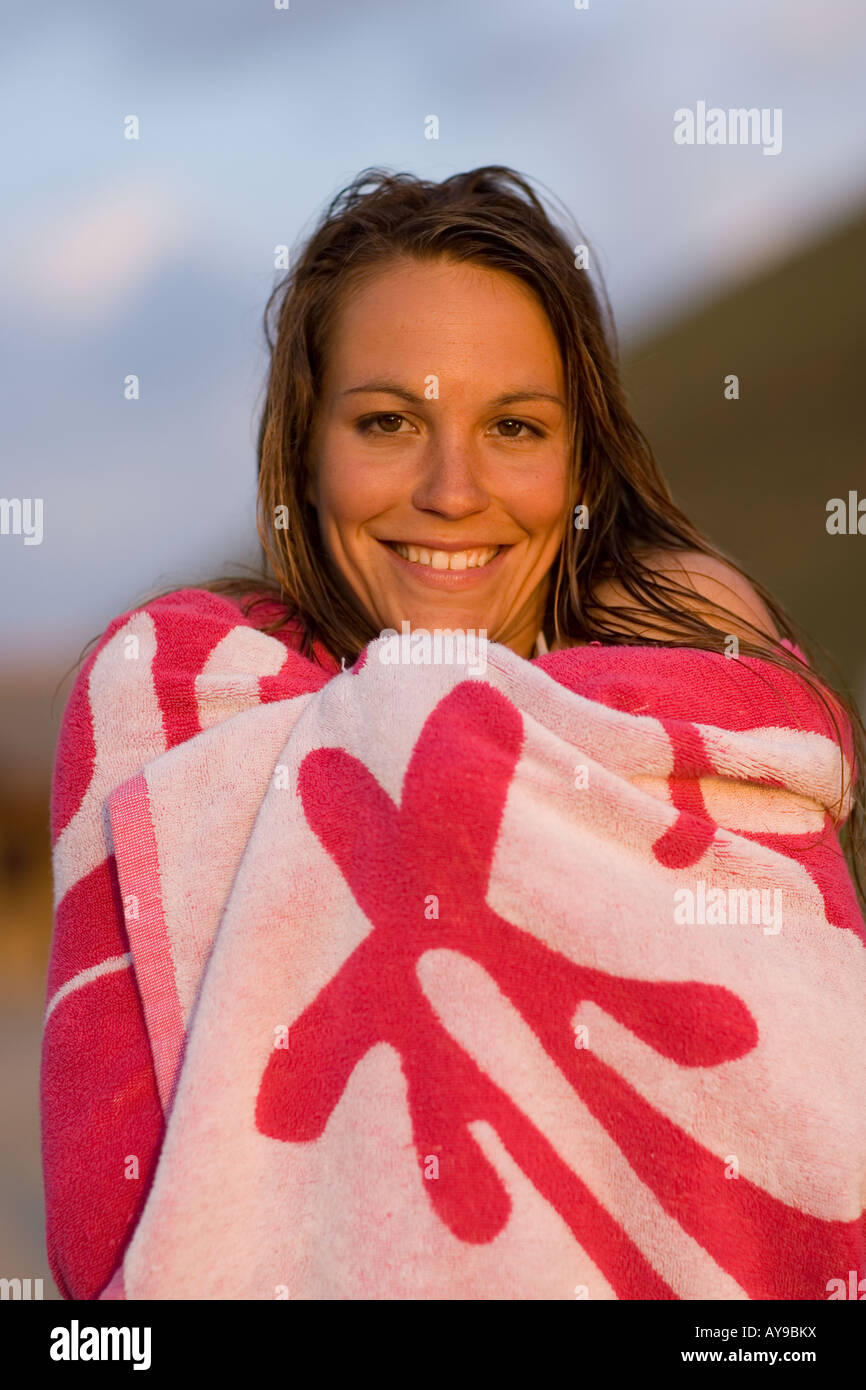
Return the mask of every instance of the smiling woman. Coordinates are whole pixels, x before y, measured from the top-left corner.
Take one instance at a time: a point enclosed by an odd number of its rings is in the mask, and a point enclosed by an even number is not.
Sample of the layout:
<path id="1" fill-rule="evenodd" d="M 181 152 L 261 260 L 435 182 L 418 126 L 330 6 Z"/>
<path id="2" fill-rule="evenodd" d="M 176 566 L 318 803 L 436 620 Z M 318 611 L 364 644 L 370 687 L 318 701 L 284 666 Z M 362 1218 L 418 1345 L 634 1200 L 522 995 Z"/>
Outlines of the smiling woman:
<path id="1" fill-rule="evenodd" d="M 531 657 L 540 634 L 547 649 L 634 637 L 719 648 L 719 631 L 732 632 L 788 665 L 797 660 L 778 640 L 798 635 L 771 597 L 703 537 L 678 509 L 625 402 L 615 361 L 613 326 L 589 278 L 525 179 L 494 165 L 432 185 L 411 176 L 365 171 L 335 199 L 293 269 L 271 296 L 265 320 L 273 362 L 259 439 L 259 529 L 270 572 L 256 578 L 303 625 L 306 655 L 318 638 L 330 651 L 353 658 L 382 627 L 430 620 L 486 627 L 491 638 Z M 214 580 L 221 592 L 250 593 L 247 580 Z M 578 503 L 591 521 L 578 529 L 569 524 Z"/>
<path id="2" fill-rule="evenodd" d="M 865 1047 L 866 927 L 836 832 L 846 830 L 853 859 L 863 815 L 863 728 L 854 706 L 814 674 L 787 613 L 678 509 L 622 394 L 609 311 L 528 181 L 493 165 L 435 183 L 367 170 L 334 200 L 265 311 L 271 367 L 258 441 L 260 572 L 159 595 L 112 623 L 73 688 L 57 748 L 52 805 L 56 913 L 43 1048 L 43 1139 L 49 1255 L 62 1292 L 82 1298 L 821 1298 L 841 1270 L 862 1266 L 866 1078 L 848 1064 Z M 491 650 L 475 670 L 405 650 L 429 630 L 486 634 Z"/>

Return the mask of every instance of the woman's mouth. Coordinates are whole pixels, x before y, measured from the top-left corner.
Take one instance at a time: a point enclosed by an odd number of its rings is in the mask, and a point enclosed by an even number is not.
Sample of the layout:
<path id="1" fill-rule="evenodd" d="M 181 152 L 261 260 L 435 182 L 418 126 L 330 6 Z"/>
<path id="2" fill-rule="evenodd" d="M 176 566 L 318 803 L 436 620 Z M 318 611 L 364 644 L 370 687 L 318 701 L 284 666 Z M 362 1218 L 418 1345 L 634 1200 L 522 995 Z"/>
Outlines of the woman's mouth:
<path id="1" fill-rule="evenodd" d="M 396 542 L 389 542 L 399 555 L 411 563 L 420 564 L 438 570 L 460 570 L 485 567 L 499 552 L 500 546 L 475 547 L 452 552 Z"/>
<path id="2" fill-rule="evenodd" d="M 505 554 L 511 547 L 507 545 L 481 545 L 446 550 L 399 541 L 382 541 L 403 572 L 427 584 L 450 589 L 466 587 L 499 570 Z"/>

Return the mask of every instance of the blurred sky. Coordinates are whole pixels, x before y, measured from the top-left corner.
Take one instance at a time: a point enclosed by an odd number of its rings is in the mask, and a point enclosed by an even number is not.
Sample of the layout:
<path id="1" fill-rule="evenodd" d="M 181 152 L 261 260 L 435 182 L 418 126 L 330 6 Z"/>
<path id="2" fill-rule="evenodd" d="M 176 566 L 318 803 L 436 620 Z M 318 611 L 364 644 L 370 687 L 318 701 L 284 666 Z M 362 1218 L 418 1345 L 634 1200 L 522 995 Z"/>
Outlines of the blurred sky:
<path id="1" fill-rule="evenodd" d="M 775 259 L 861 202 L 866 188 L 865 0 L 593 0 L 582 12 L 569 0 L 351 0 L 292 0 L 289 11 L 274 10 L 272 0 L 149 0 L 143 4 L 4 1 L 1 6 L 0 120 L 4 217 L 0 226 L 0 496 L 44 498 L 44 539 L 37 547 L 0 534 L 0 660 L 5 667 L 73 661 L 84 642 L 156 584 L 192 582 L 254 553 L 254 434 L 265 361 L 260 317 L 274 280 L 273 247 L 298 242 L 332 195 L 365 165 L 407 169 L 435 179 L 484 163 L 507 163 L 537 180 L 565 203 L 598 253 L 623 343 Z M 722 107 L 783 108 L 783 145 L 776 157 L 755 146 L 680 147 L 673 142 L 673 111 L 701 100 Z M 130 372 L 141 379 L 141 400 L 125 402 L 122 380 Z M 141 139 L 124 140 L 123 119 L 132 112 L 141 120 Z M 424 119 L 432 112 L 441 120 L 439 141 L 424 139 Z"/>

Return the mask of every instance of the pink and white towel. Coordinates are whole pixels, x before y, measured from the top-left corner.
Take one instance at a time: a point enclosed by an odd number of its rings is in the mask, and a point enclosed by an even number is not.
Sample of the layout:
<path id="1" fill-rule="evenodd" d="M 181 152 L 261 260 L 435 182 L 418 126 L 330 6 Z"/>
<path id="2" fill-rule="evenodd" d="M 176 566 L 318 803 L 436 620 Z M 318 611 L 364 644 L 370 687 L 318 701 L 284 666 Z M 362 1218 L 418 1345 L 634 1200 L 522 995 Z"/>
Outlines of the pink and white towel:
<path id="1" fill-rule="evenodd" d="M 758 660 L 676 648 L 574 648 L 527 661 L 492 643 L 481 675 L 458 665 L 385 663 L 381 638 L 349 670 L 301 658 L 295 631 L 267 637 L 229 599 L 187 589 L 114 620 L 80 674 L 63 718 L 51 804 L 56 910 L 43 1047 L 43 1141 L 49 1259 L 65 1297 L 149 1299 L 825 1299 L 866 1272 L 866 929 L 833 825 L 849 812 L 850 730 L 843 767 L 829 721 L 798 679 Z"/>

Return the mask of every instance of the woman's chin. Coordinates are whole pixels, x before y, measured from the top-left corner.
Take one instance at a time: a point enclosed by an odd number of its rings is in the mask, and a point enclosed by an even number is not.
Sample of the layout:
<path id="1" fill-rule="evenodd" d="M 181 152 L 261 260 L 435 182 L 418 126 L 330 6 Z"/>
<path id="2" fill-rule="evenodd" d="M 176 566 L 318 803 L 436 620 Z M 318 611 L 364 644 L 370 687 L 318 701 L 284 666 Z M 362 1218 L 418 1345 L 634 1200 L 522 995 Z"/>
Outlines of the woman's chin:
<path id="1" fill-rule="evenodd" d="M 403 624 L 409 623 L 408 631 L 426 630 L 431 632 L 435 630 L 460 630 L 484 633 L 488 640 L 492 640 L 484 614 L 471 614 L 433 609 L 425 612 L 416 610 L 410 613 L 403 613 L 400 617 L 390 618 L 388 626 L 394 631 L 401 634 L 404 630 Z"/>

